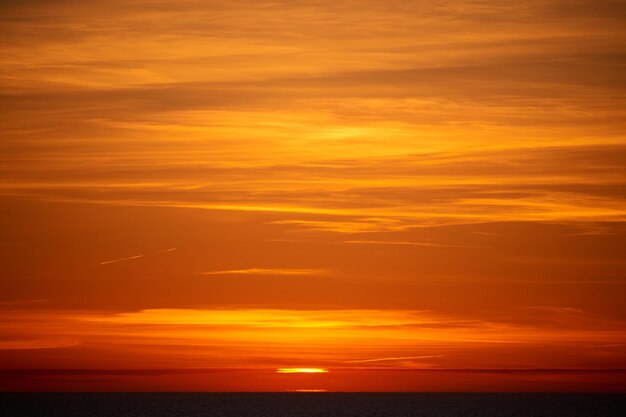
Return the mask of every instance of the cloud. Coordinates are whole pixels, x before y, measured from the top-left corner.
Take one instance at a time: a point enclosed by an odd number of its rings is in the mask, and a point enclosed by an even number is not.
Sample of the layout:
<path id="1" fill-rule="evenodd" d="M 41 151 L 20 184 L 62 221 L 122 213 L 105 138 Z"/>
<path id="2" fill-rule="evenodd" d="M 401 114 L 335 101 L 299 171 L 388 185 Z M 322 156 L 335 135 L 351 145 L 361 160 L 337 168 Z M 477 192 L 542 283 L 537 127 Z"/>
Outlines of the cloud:
<path id="1" fill-rule="evenodd" d="M 200 361 L 208 368 L 274 369 L 288 367 L 340 368 L 344 367 L 402 369 L 411 361 L 423 359 L 436 368 L 473 368 L 534 368 L 602 367 L 623 359 L 623 323 L 573 309 L 554 308 L 542 309 L 510 309 L 508 315 L 495 314 L 472 318 L 426 311 L 370 309 L 335 310 L 261 309 L 257 308 L 195 309 L 148 309 L 131 312 L 102 312 L 13 310 L 3 312 L 8 319 L 0 327 L 7 349 L 47 349 L 73 346 L 72 354 L 43 358 L 43 362 L 54 368 L 60 359 L 82 369 L 96 361 L 106 363 L 109 368 L 124 368 L 128 362 L 137 359 L 147 368 L 161 369 L 164 363 L 173 368 L 197 368 Z M 598 349 L 605 353 L 596 356 Z M 429 353 L 415 356 L 415 352 Z"/>
<path id="2" fill-rule="evenodd" d="M 351 244 L 380 245 L 398 245 L 430 247 L 451 248 L 483 248 L 486 246 L 459 245 L 449 244 L 430 242 L 422 242 L 400 241 L 391 241 L 369 240 L 351 240 L 349 241 L 345 241 L 342 243 Z"/>
<path id="3" fill-rule="evenodd" d="M 198 275 L 271 275 L 275 276 L 286 275 L 322 275 L 327 274 L 327 271 L 319 269 L 300 269 L 278 268 L 248 268 L 250 269 L 230 270 L 225 270 L 201 272 L 195 273 Z"/>
<path id="4" fill-rule="evenodd" d="M 78 340 L 68 339 L 46 339 L 34 340 L 0 340 L 0 350 L 13 350 L 54 349 L 71 347 L 80 345 L 82 343 Z"/>
<path id="5" fill-rule="evenodd" d="M 411 356 L 399 357 L 377 358 L 370 359 L 354 360 L 346 361 L 346 363 L 366 363 L 373 362 L 402 361 L 418 359 L 426 359 L 443 357 L 443 355 L 423 355 L 421 356 Z"/>
<path id="6" fill-rule="evenodd" d="M 276 213 L 270 224 L 347 233 L 404 230 L 417 226 L 513 221 L 578 222 L 619 222 L 624 216 L 621 171 L 625 163 L 623 145 L 570 146 L 424 154 L 380 158 L 372 157 L 356 159 L 322 160 L 302 166 L 289 164 L 226 166 L 222 164 L 182 164 L 177 159 L 164 165 L 108 166 L 83 176 L 81 167 L 57 169 L 33 168 L 23 172 L 23 180 L 0 184 L 0 192 L 51 201 L 69 201 L 138 206 L 147 206 L 257 213 Z"/>

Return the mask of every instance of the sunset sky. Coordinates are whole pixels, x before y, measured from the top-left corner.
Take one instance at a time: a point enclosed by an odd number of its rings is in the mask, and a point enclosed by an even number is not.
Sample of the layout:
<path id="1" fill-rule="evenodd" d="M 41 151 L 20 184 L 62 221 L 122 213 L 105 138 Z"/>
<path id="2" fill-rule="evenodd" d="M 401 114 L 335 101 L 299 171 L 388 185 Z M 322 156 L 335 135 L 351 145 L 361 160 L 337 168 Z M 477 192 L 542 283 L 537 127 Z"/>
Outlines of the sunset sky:
<path id="1" fill-rule="evenodd" d="M 623 1 L 553 0 L 498 1 L 494 0 L 226 0 L 7 0 L 0 3 L 0 70 L 2 135 L 0 149 L 0 390 L 65 391 L 626 391 L 626 7 Z"/>

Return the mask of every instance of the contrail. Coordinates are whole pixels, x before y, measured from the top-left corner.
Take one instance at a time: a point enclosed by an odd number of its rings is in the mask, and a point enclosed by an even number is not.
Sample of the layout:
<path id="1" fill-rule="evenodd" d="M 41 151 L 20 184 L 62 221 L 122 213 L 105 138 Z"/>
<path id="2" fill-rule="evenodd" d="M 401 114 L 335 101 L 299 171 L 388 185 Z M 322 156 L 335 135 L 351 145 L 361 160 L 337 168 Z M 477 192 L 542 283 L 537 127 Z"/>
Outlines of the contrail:
<path id="1" fill-rule="evenodd" d="M 346 363 L 364 363 L 368 362 L 391 361 L 398 360 L 417 359 L 421 359 L 432 358 L 443 357 L 443 355 L 425 355 L 424 356 L 420 356 L 398 357 L 376 358 L 372 359 L 358 360 L 346 361 Z"/>
<path id="2" fill-rule="evenodd" d="M 162 250 L 145 254 L 136 255 L 128 257 L 115 259 L 106 261 L 100 262 L 100 265 L 103 265 L 113 263 L 121 262 L 131 260 L 148 256 L 153 255 L 174 251 L 177 248 L 170 248 L 168 249 Z"/>

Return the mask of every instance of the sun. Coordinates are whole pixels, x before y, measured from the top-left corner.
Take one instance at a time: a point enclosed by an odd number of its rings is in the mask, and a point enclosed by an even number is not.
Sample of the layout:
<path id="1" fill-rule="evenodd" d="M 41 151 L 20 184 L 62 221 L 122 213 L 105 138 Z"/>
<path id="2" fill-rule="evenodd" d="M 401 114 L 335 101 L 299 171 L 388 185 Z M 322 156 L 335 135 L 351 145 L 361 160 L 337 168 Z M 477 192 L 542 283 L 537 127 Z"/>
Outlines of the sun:
<path id="1" fill-rule="evenodd" d="M 322 368 L 279 368 L 275 371 L 278 373 L 326 373 L 330 372 L 326 369 Z"/>

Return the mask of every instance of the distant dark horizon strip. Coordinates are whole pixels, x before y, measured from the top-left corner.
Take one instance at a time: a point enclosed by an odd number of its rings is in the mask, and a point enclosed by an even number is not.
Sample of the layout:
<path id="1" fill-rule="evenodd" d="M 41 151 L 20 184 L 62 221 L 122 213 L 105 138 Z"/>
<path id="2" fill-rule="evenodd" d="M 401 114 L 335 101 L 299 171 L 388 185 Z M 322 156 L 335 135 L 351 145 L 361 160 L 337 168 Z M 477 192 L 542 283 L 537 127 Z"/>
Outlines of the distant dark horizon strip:
<path id="1" fill-rule="evenodd" d="M 173 375 L 231 372 L 255 372 L 274 371 L 273 368 L 262 369 L 244 368 L 195 368 L 191 369 L 71 369 L 6 369 L 0 370 L 0 377 L 59 376 L 106 375 L 129 375 L 150 376 Z M 329 371 L 358 371 L 393 372 L 430 372 L 453 373 L 482 373 L 505 374 L 571 374 L 575 373 L 610 374 L 626 374 L 626 369 L 620 368 L 615 369 L 589 368 L 530 368 L 526 369 L 504 368 L 439 368 L 435 369 L 430 368 L 335 368 L 330 367 Z"/>

